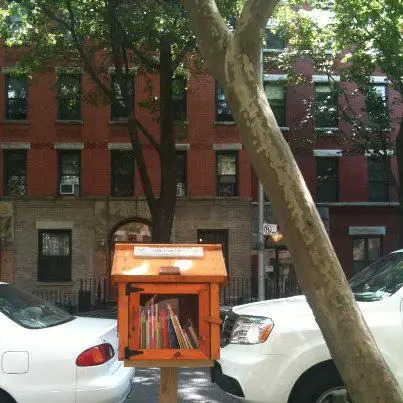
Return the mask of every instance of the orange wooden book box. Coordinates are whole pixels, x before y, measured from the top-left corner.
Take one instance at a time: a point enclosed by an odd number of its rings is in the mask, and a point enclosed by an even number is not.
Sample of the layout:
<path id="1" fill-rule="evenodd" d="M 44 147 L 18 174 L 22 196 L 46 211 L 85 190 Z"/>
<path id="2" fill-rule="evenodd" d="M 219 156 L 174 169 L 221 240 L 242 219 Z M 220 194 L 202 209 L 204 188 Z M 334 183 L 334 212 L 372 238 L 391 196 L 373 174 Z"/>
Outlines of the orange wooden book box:
<path id="1" fill-rule="evenodd" d="M 118 287 L 118 311 L 119 359 L 124 360 L 126 365 L 171 367 L 180 366 L 211 366 L 212 360 L 219 359 L 220 343 L 219 285 L 227 281 L 227 275 L 221 245 L 161 244 L 116 244 L 111 277 Z"/>

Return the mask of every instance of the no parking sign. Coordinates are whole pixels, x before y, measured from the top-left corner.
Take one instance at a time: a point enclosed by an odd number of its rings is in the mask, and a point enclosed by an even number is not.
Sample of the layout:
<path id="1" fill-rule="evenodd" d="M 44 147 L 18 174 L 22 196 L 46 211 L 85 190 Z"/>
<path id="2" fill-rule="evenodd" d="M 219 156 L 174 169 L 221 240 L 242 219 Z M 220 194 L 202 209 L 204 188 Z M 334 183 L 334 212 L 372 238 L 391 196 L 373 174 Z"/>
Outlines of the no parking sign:
<path id="1" fill-rule="evenodd" d="M 263 223 L 262 232 L 264 237 L 265 236 L 271 236 L 277 234 L 278 230 L 278 226 L 277 224 Z"/>

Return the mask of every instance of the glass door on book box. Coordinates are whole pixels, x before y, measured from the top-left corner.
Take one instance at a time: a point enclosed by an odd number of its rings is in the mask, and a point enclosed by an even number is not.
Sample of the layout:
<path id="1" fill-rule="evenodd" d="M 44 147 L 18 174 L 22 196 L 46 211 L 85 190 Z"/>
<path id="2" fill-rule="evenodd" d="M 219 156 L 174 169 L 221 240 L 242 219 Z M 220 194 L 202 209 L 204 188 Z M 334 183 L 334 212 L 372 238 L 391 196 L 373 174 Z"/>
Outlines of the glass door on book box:
<path id="1" fill-rule="evenodd" d="M 203 359 L 209 357 L 210 341 L 210 331 L 209 324 L 206 320 L 209 315 L 209 304 L 208 285 L 194 284 L 185 284 L 181 285 L 173 284 L 153 284 L 147 285 L 141 284 L 142 291 L 130 294 L 130 308 L 132 324 L 128 327 L 133 330 L 129 337 L 130 349 L 143 350 L 143 354 L 154 355 L 155 350 L 176 350 L 180 349 L 182 358 L 196 358 Z M 167 360 L 170 357 L 168 353 Z"/>

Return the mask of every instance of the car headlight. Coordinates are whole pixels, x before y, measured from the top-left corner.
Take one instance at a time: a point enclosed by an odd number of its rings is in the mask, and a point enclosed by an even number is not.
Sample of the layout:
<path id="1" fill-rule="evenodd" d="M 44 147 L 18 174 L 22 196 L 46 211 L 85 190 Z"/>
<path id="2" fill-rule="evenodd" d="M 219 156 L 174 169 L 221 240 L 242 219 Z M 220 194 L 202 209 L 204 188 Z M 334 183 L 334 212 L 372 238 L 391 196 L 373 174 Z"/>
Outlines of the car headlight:
<path id="1" fill-rule="evenodd" d="M 271 319 L 266 317 L 254 316 L 240 315 L 236 321 L 231 336 L 230 343 L 239 344 L 256 344 L 263 343 L 267 339 L 273 328 L 274 324 Z"/>

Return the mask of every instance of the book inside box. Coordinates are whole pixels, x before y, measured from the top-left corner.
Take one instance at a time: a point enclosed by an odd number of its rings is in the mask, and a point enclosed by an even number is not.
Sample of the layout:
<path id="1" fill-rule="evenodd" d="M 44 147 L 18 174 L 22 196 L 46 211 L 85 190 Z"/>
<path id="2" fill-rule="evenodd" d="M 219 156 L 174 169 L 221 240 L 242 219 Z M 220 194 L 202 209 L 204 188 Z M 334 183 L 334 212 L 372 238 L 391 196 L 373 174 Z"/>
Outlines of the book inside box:
<path id="1" fill-rule="evenodd" d="M 162 294 L 142 294 L 140 298 L 140 348 L 145 349 L 195 349 L 199 348 L 199 329 L 198 306 L 199 302 L 198 295 L 192 295 L 186 294 L 182 295 Z"/>

